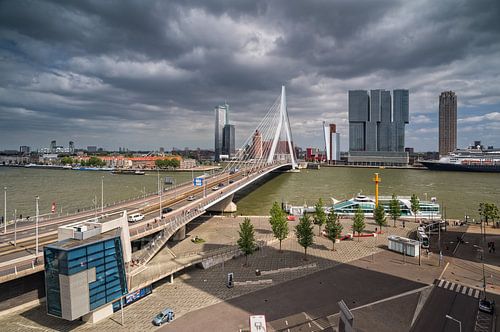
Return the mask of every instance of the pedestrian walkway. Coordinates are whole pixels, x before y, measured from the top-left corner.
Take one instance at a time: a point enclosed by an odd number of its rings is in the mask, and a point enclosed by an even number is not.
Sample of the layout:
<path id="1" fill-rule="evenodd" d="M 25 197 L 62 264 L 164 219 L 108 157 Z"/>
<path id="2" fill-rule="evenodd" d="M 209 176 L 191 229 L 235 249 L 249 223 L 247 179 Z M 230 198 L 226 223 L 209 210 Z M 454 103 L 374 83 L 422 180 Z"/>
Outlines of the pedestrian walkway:
<path id="1" fill-rule="evenodd" d="M 438 287 L 452 291 L 461 294 L 468 296 L 471 296 L 477 299 L 480 295 L 481 291 L 477 289 L 467 286 L 452 282 L 442 279 L 436 279 L 435 284 Z"/>

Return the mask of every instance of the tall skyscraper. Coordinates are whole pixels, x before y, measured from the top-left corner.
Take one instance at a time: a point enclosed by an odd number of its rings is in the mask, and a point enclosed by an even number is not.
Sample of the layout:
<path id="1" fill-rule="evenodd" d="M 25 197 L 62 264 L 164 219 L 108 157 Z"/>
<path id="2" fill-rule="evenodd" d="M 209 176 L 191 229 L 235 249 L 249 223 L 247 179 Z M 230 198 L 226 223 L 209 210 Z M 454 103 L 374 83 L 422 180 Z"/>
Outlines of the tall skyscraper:
<path id="1" fill-rule="evenodd" d="M 439 101 L 439 156 L 445 155 L 455 150 L 457 146 L 457 97 L 453 91 L 445 91 L 440 94 Z"/>
<path id="2" fill-rule="evenodd" d="M 340 134 L 336 132 L 336 124 L 331 124 L 327 125 L 324 121 L 323 123 L 324 137 L 325 141 L 326 159 L 328 163 L 335 162 L 340 160 Z"/>
<path id="3" fill-rule="evenodd" d="M 223 136 L 223 129 L 226 124 L 228 124 L 228 119 L 229 105 L 225 103 L 225 104 L 217 106 L 214 111 L 215 113 L 215 140 L 214 145 L 215 157 L 215 161 L 220 161 L 220 155 L 222 154 Z"/>
<path id="4" fill-rule="evenodd" d="M 50 144 L 50 153 L 55 153 L 57 148 L 56 144 L 56 140 L 52 140 Z"/>
<path id="5" fill-rule="evenodd" d="M 251 154 L 254 159 L 261 159 L 263 156 L 263 144 L 262 137 L 261 133 L 257 130 L 256 130 L 253 136 L 252 141 Z"/>
<path id="6" fill-rule="evenodd" d="M 227 155 L 230 159 L 235 153 L 235 129 L 234 125 L 226 124 L 225 124 L 223 128 L 223 135 L 222 150 L 222 154 Z"/>
<path id="7" fill-rule="evenodd" d="M 74 153 L 74 143 L 73 141 L 69 141 L 69 153 Z"/>
<path id="8" fill-rule="evenodd" d="M 405 138 L 405 125 L 409 123 L 409 91 L 399 89 L 393 91 L 393 102 L 391 106 L 391 92 L 381 89 L 371 90 L 369 95 L 366 90 L 351 90 L 348 95 L 349 97 L 349 162 L 371 164 L 375 165 L 380 164 L 406 164 L 408 159 L 408 155 L 404 152 Z"/>

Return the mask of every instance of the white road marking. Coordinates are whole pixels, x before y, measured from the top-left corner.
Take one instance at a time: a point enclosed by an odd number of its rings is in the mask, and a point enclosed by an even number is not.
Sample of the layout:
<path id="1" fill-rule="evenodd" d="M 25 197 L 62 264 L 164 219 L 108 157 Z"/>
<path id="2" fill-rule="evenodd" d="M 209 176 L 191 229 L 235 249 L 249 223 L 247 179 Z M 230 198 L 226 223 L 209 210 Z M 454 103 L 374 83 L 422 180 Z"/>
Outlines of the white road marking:
<path id="1" fill-rule="evenodd" d="M 440 280 L 439 285 L 438 283 L 438 287 L 442 287 L 442 285 L 443 285 L 445 281 L 444 280 Z"/>
<path id="2" fill-rule="evenodd" d="M 474 298 L 478 298 L 480 293 L 479 290 L 476 290 L 474 296 Z"/>
<path id="3" fill-rule="evenodd" d="M 443 288 L 447 289 L 448 285 L 449 285 L 449 281 L 446 281 L 443 287 Z"/>
<path id="4" fill-rule="evenodd" d="M 470 296 L 472 296 L 473 289 L 471 288 L 470 287 L 468 294 Z"/>
<path id="5" fill-rule="evenodd" d="M 285 325 L 288 326 L 288 322 L 289 321 L 285 320 Z"/>
<path id="6" fill-rule="evenodd" d="M 464 285 L 462 292 L 462 294 L 465 294 L 466 293 L 468 288 L 465 286 Z"/>
<path id="7" fill-rule="evenodd" d="M 451 282 L 449 286 L 449 290 L 452 291 L 453 291 L 454 288 L 456 284 L 452 282 Z"/>

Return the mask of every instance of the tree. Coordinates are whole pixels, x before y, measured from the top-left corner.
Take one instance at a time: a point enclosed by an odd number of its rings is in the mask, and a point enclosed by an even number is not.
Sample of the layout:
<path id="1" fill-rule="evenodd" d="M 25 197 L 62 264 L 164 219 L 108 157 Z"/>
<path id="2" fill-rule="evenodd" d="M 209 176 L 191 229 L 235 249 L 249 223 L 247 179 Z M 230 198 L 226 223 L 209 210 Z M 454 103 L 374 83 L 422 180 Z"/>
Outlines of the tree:
<path id="1" fill-rule="evenodd" d="M 255 251 L 257 247 L 255 239 L 254 228 L 249 218 L 245 218 L 243 222 L 239 225 L 240 227 L 239 234 L 239 238 L 237 241 L 238 246 L 245 256 L 245 266 L 249 265 L 248 264 L 248 255 L 251 255 Z"/>
<path id="2" fill-rule="evenodd" d="M 279 252 L 282 252 L 281 247 L 283 239 L 286 239 L 289 233 L 288 222 L 285 214 L 278 203 L 274 202 L 272 207 L 270 211 L 270 219 L 269 219 L 274 237 L 279 240 Z"/>
<path id="3" fill-rule="evenodd" d="M 494 220 L 500 217 L 498 207 L 493 203 L 487 203 L 481 202 L 479 205 L 479 213 L 481 217 L 481 218 L 487 225 L 489 224 L 489 220 L 492 220 L 494 223 Z"/>
<path id="4" fill-rule="evenodd" d="M 321 198 L 319 198 L 319 199 L 315 206 L 315 211 L 313 219 L 315 224 L 318 226 L 318 236 L 322 235 L 321 234 L 321 228 L 326 222 L 327 218 L 326 211 L 325 213 L 323 202 Z"/>
<path id="5" fill-rule="evenodd" d="M 333 208 L 332 208 L 329 214 L 328 213 L 325 229 L 327 238 L 331 240 L 332 242 L 332 251 L 336 251 L 334 247 L 336 239 L 340 237 L 343 227 L 341 223 L 339 221 L 338 216 L 335 212 Z"/>
<path id="6" fill-rule="evenodd" d="M 306 213 L 300 218 L 298 225 L 295 228 L 295 232 L 297 239 L 298 243 L 304 248 L 304 260 L 307 260 L 307 248 L 313 244 L 313 226 L 309 217 L 308 217 Z"/>
<path id="7" fill-rule="evenodd" d="M 414 214 L 415 218 L 415 223 L 416 221 L 418 211 L 420 211 L 420 205 L 418 197 L 417 198 L 416 194 L 412 194 L 410 201 L 411 205 L 411 210 Z"/>
<path id="8" fill-rule="evenodd" d="M 390 214 L 392 218 L 394 223 L 393 226 L 396 227 L 396 220 L 401 216 L 401 212 L 400 205 L 399 201 L 396 195 L 393 192 L 392 197 L 392 198 L 390 202 L 389 210 L 389 214 Z"/>
<path id="9" fill-rule="evenodd" d="M 374 218 L 376 223 L 380 226 L 380 230 L 382 231 L 382 227 L 387 225 L 386 217 L 384 208 L 380 203 L 374 210 Z"/>
<path id="10" fill-rule="evenodd" d="M 73 164 L 74 162 L 74 161 L 71 157 L 67 156 L 63 156 L 65 157 L 62 157 L 60 161 L 62 165 Z"/>
<path id="11" fill-rule="evenodd" d="M 354 233 L 358 232 L 358 242 L 361 233 L 365 228 L 366 227 L 364 213 L 362 209 L 358 205 L 358 209 L 356 211 L 354 216 L 352 228 Z"/>
<path id="12" fill-rule="evenodd" d="M 86 163 L 87 166 L 96 167 L 101 167 L 106 165 L 106 162 L 97 157 L 93 156 L 89 158 L 89 159 Z"/>

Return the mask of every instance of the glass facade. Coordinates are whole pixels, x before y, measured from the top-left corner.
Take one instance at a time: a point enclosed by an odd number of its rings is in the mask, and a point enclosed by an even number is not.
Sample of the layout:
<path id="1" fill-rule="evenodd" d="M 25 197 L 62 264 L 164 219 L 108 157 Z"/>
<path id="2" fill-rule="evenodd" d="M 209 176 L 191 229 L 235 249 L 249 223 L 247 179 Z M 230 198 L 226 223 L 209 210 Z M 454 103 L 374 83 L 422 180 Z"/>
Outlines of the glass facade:
<path id="1" fill-rule="evenodd" d="M 47 309 L 49 314 L 60 317 L 62 316 L 60 295 L 59 274 L 70 276 L 79 272 L 95 268 L 96 272 L 96 276 L 95 281 L 89 283 L 89 296 L 90 310 L 93 310 L 105 304 L 109 303 L 127 293 L 127 288 L 125 272 L 120 237 L 113 238 L 69 249 L 57 248 L 57 245 L 44 247 L 45 261 L 45 276 L 47 295 Z"/>

